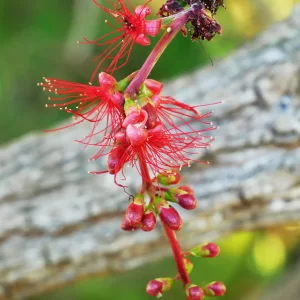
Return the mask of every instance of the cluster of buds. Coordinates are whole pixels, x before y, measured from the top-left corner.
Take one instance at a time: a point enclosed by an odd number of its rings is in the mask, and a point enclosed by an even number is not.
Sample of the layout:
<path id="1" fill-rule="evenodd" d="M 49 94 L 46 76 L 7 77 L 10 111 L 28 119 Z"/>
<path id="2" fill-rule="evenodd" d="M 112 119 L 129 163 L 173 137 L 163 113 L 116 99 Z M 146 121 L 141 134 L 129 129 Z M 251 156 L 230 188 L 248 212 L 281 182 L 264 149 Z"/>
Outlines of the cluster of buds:
<path id="1" fill-rule="evenodd" d="M 218 246 L 212 243 L 195 247 L 188 252 L 182 252 L 176 237 L 175 232 L 181 229 L 183 222 L 178 212 L 172 205 L 178 205 L 187 210 L 196 209 L 197 203 L 194 191 L 187 185 L 178 185 L 181 179 L 180 170 L 194 162 L 202 162 L 197 159 L 200 150 L 208 148 L 213 139 L 208 133 L 216 128 L 208 119 L 213 112 L 200 113 L 198 109 L 201 105 L 188 105 L 168 96 L 162 95 L 163 83 L 147 78 L 155 64 L 165 49 L 178 32 L 191 32 L 192 40 L 199 39 L 211 40 L 215 35 L 221 33 L 221 28 L 214 18 L 217 9 L 223 5 L 223 0 L 168 0 L 158 12 L 158 19 L 148 20 L 152 10 L 146 5 L 141 5 L 134 8 L 129 0 L 108 1 L 112 8 L 107 8 L 93 0 L 96 5 L 110 16 L 115 21 L 115 25 L 108 20 L 104 22 L 114 29 L 111 32 L 95 40 L 84 39 L 82 43 L 103 47 L 102 53 L 96 58 L 97 66 L 91 77 L 89 85 L 50 78 L 44 78 L 44 82 L 38 84 L 46 91 L 54 93 L 55 97 L 48 97 L 49 103 L 45 107 L 57 107 L 73 116 L 73 123 L 53 130 L 59 130 L 86 122 L 92 125 L 91 132 L 78 142 L 86 146 L 91 146 L 98 150 L 91 159 L 92 161 L 107 156 L 107 166 L 102 170 L 89 172 L 93 174 L 109 173 L 113 175 L 115 184 L 126 188 L 119 183 L 118 176 L 125 178 L 125 165 L 136 168 L 141 178 L 141 188 L 138 194 L 130 200 L 121 226 L 123 230 L 137 230 L 150 231 L 155 228 L 159 217 L 172 247 L 178 271 L 174 278 L 158 278 L 149 282 L 146 291 L 153 296 L 160 296 L 171 288 L 175 281 L 182 280 L 188 300 L 202 299 L 204 295 L 219 296 L 225 294 L 225 286 L 219 282 L 214 282 L 202 287 L 190 283 L 189 275 L 193 269 L 193 264 L 186 256 L 204 257 L 208 258 L 217 256 L 219 252 Z M 164 34 L 147 59 L 141 69 L 118 81 L 113 76 L 114 72 L 127 64 L 133 45 L 149 46 L 151 37 L 157 36 L 162 29 Z M 107 61 L 107 67 L 98 76 L 98 84 L 92 84 L 99 70 Z"/>
<path id="2" fill-rule="evenodd" d="M 223 296 L 226 291 L 226 286 L 221 282 L 216 281 L 209 283 L 202 287 L 194 284 L 190 283 L 185 284 L 185 292 L 188 300 L 200 300 L 207 296 Z M 182 254 L 185 269 L 188 275 L 192 272 L 193 268 L 193 264 L 186 256 L 192 255 L 193 256 L 207 258 L 214 258 L 219 254 L 220 250 L 216 244 L 212 243 L 202 245 L 198 245 L 189 251 Z M 157 278 L 152 280 L 147 284 L 146 291 L 149 295 L 159 297 L 172 288 L 174 282 L 181 279 L 181 275 L 179 273 L 174 277 Z"/>

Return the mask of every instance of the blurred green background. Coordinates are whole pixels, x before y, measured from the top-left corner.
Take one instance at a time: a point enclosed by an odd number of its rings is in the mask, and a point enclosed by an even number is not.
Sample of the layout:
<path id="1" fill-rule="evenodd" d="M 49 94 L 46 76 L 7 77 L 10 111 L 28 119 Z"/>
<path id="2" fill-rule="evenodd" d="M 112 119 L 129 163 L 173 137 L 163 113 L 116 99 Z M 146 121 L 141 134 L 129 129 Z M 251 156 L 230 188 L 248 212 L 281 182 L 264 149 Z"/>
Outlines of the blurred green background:
<path id="1" fill-rule="evenodd" d="M 0 5 L 0 102 L 1 106 L 0 131 L 0 144 L 7 143 L 11 140 L 30 131 L 51 128 L 56 123 L 67 116 L 62 111 L 44 108 L 47 96 L 35 85 L 44 76 L 55 77 L 72 81 L 87 82 L 95 66 L 92 60 L 100 50 L 87 45 L 79 45 L 75 42 L 84 36 L 90 39 L 97 38 L 108 30 L 104 22 L 104 14 L 89 0 L 55 0 L 49 1 L 33 0 L 19 1 L 17 5 L 15 1 L 1 0 Z M 220 241 L 223 253 L 214 260 L 195 260 L 195 270 L 192 277 L 194 283 L 202 284 L 208 281 L 217 280 L 224 281 L 229 290 L 223 300 L 258 299 L 267 285 L 281 275 L 295 257 L 299 243 L 298 225 L 293 226 L 273 228 L 264 231 L 248 233 L 239 233 Z M 220 9 L 217 18 L 223 26 L 223 36 L 215 38 L 212 42 L 192 43 L 189 39 L 179 36 L 175 39 L 153 71 L 151 78 L 166 80 L 210 63 L 210 56 L 213 61 L 225 56 L 272 23 L 289 15 L 296 0 L 226 0 L 226 10 Z M 34 299 L 86 299 L 90 300 L 97 299 L 105 300 L 114 299 L 152 299 L 145 294 L 145 284 L 151 279 L 175 273 L 175 268 L 172 258 L 164 260 L 128 273 L 87 280 L 51 294 Z M 135 46 L 129 64 L 115 76 L 120 78 L 139 68 L 155 43 L 154 39 L 150 47 Z M 163 299 L 183 299 L 182 289 L 179 283 L 173 291 L 165 295 Z M 160 0 L 153 0 L 151 5 L 156 12 L 164 1 Z"/>

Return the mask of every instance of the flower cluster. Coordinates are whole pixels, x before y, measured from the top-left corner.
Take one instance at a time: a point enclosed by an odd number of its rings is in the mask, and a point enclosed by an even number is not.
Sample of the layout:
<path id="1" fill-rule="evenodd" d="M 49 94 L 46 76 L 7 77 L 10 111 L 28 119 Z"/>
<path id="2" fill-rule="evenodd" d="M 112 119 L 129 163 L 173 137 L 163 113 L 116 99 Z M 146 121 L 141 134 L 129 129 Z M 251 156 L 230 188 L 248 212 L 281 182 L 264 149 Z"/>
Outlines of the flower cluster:
<path id="1" fill-rule="evenodd" d="M 163 83 L 147 78 L 162 53 L 177 33 L 186 31 L 186 25 L 192 26 L 192 39 L 202 39 L 211 40 L 217 33 L 221 34 L 221 26 L 213 19 L 218 7 L 223 5 L 223 1 L 193 0 L 168 0 L 158 13 L 161 17 L 152 20 L 146 19 L 152 12 L 147 3 L 134 8 L 129 0 L 107 1 L 112 8 L 106 8 L 94 0 L 92 1 L 115 21 L 115 26 L 108 20 L 104 21 L 114 29 L 104 36 L 92 41 L 85 39 L 83 43 L 104 47 L 100 55 L 96 58 L 97 66 L 91 78 L 91 82 L 105 62 L 109 64 L 98 76 L 98 85 L 88 85 L 45 77 L 43 82 L 37 84 L 45 90 L 56 95 L 48 98 L 49 102 L 45 107 L 57 107 L 73 116 L 73 123 L 53 130 L 59 130 L 86 122 L 90 123 L 92 128 L 89 134 L 77 142 L 98 149 L 91 160 L 95 160 L 105 156 L 107 160 L 107 167 L 102 170 L 91 171 L 92 174 L 108 173 L 113 175 L 115 184 L 125 187 L 119 183 L 119 175 L 126 179 L 124 166 L 136 167 L 141 179 L 141 187 L 138 193 L 131 199 L 120 228 L 127 231 L 137 230 L 150 231 L 155 228 L 159 217 L 171 245 L 178 272 L 175 277 L 159 278 L 149 281 L 146 290 L 151 296 L 159 296 L 170 289 L 175 281 L 179 280 L 183 282 L 187 299 L 192 300 L 203 299 L 204 295 L 213 296 L 222 296 L 227 288 L 220 282 L 213 282 L 201 287 L 191 283 L 189 277 L 194 266 L 187 256 L 212 258 L 219 254 L 219 247 L 213 243 L 197 246 L 186 252 L 182 252 L 176 237 L 175 232 L 182 228 L 183 223 L 179 213 L 172 205 L 177 205 L 186 210 L 193 210 L 197 207 L 196 195 L 189 185 L 179 185 L 181 178 L 180 170 L 194 162 L 199 162 L 199 150 L 209 147 L 213 139 L 209 132 L 217 128 L 209 121 L 212 112 L 199 112 L 200 105 L 194 106 L 183 103 L 170 96 L 162 95 Z M 149 36 L 153 37 L 159 34 L 162 29 L 164 34 L 147 59 L 141 69 L 118 81 L 114 77 L 113 73 L 128 62 L 132 48 L 136 44 L 146 46 L 150 44 Z"/>

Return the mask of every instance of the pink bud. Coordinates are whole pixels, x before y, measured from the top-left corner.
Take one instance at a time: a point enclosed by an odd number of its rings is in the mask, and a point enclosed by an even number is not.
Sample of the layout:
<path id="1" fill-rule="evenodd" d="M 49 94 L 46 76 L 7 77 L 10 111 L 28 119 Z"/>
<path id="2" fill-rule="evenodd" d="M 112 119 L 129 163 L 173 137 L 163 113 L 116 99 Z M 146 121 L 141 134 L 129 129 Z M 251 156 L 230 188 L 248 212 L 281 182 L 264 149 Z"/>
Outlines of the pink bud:
<path id="1" fill-rule="evenodd" d="M 193 284 L 188 284 L 187 286 L 186 284 L 185 291 L 187 296 L 189 300 L 202 300 L 204 297 L 204 293 L 202 289 L 198 286 Z"/>
<path id="2" fill-rule="evenodd" d="M 151 10 L 148 6 L 142 5 L 140 5 L 136 7 L 135 11 L 135 15 L 139 16 L 141 20 L 145 19 L 145 17 L 151 14 Z"/>
<path id="3" fill-rule="evenodd" d="M 144 30 L 145 34 L 153 37 L 157 36 L 159 34 L 162 24 L 162 19 L 158 18 L 160 19 L 150 20 L 146 20 L 145 23 L 145 28 Z"/>
<path id="4" fill-rule="evenodd" d="M 147 210 L 144 214 L 143 218 L 141 222 L 141 229 L 144 231 L 152 231 L 156 226 L 156 217 L 155 213 L 151 210 Z"/>
<path id="5" fill-rule="evenodd" d="M 140 223 L 143 217 L 144 213 L 144 202 L 143 195 L 137 195 L 134 199 L 129 205 L 126 211 L 124 219 L 122 224 L 122 228 L 126 228 L 135 227 Z"/>
<path id="6" fill-rule="evenodd" d="M 216 282 L 212 282 L 205 286 L 204 291 L 207 296 L 223 296 L 225 294 L 226 290 L 226 286 L 221 282 L 214 281 Z"/>
<path id="7" fill-rule="evenodd" d="M 162 293 L 163 283 L 157 280 L 152 280 L 147 284 L 146 289 L 146 291 L 149 295 L 159 297 L 163 294 Z"/>
<path id="8" fill-rule="evenodd" d="M 159 278 L 152 280 L 148 283 L 146 287 L 146 291 L 149 295 L 159 297 L 163 295 L 161 294 L 170 290 L 174 282 L 174 279 L 170 278 L 166 277 L 168 278 Z"/>
<path id="9" fill-rule="evenodd" d="M 111 87 L 117 83 L 117 82 L 114 77 L 104 72 L 101 72 L 98 77 L 99 82 L 101 87 Z"/>
<path id="10" fill-rule="evenodd" d="M 197 201 L 193 194 L 182 194 L 177 196 L 178 202 L 179 205 L 185 209 L 189 210 L 193 210 L 197 205 Z"/>
<path id="11" fill-rule="evenodd" d="M 117 174 L 121 167 L 120 164 L 120 162 L 124 153 L 126 149 L 127 148 L 122 145 L 118 145 L 111 150 L 108 156 L 107 164 L 108 168 L 108 172 L 111 174 Z"/>
<path id="12" fill-rule="evenodd" d="M 135 42 L 138 44 L 142 45 L 143 46 L 147 46 L 151 44 L 149 43 L 151 43 L 149 38 L 144 34 L 140 34 L 135 38 Z"/>
<path id="13" fill-rule="evenodd" d="M 133 125 L 129 124 L 126 129 L 126 133 L 127 137 L 130 142 L 132 146 L 141 146 L 147 139 L 148 135 L 148 131 L 143 128 L 139 127 L 138 127 L 135 125 Z"/>
<path id="14" fill-rule="evenodd" d="M 161 93 L 163 86 L 164 85 L 160 82 L 155 80 L 150 79 L 146 79 L 145 82 L 146 87 L 150 90 L 152 94 L 157 95 L 159 95 Z"/>
<path id="15" fill-rule="evenodd" d="M 159 210 L 160 210 L 159 213 L 160 217 L 165 224 L 171 229 L 176 231 L 181 229 L 182 225 L 182 220 L 178 212 L 171 206 L 167 207 L 165 206 L 161 206 Z"/>
<path id="16" fill-rule="evenodd" d="M 191 249 L 190 254 L 196 257 L 211 258 L 213 258 L 219 255 L 220 251 L 220 249 L 218 245 L 214 243 L 210 243 L 203 245 L 199 245 Z"/>

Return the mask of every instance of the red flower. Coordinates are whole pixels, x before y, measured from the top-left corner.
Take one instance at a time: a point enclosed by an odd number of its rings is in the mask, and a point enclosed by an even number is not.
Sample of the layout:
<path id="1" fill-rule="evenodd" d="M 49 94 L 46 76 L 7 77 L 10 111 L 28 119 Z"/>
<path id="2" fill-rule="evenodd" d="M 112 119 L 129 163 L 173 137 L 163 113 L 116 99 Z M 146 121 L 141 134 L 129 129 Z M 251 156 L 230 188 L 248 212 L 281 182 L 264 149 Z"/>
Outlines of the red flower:
<path id="1" fill-rule="evenodd" d="M 48 100 L 56 102 L 53 104 L 46 104 L 46 107 L 59 107 L 69 113 L 74 115 L 74 123 L 64 127 L 58 128 L 50 131 L 58 130 L 70 127 L 85 121 L 93 123 L 92 131 L 82 140 L 80 142 L 86 145 L 93 145 L 91 141 L 97 134 L 97 139 L 102 136 L 95 145 L 100 146 L 100 149 L 92 159 L 95 159 L 103 155 L 104 150 L 113 144 L 113 138 L 120 128 L 123 121 L 123 110 L 122 105 L 123 97 L 121 93 L 116 90 L 115 86 L 117 82 L 111 75 L 102 72 L 99 75 L 99 80 L 100 86 L 92 86 L 83 84 L 50 78 L 44 78 L 45 83 L 39 83 L 45 90 L 61 96 L 59 97 L 49 97 Z M 98 125 L 103 120 L 103 128 L 98 130 Z"/>
<path id="2" fill-rule="evenodd" d="M 98 63 L 97 67 L 93 74 L 92 73 L 91 82 L 92 82 L 98 70 L 106 60 L 110 60 L 109 66 L 104 70 L 109 73 L 112 73 L 127 64 L 132 49 L 135 43 L 144 46 L 151 44 L 148 36 L 155 36 L 159 34 L 162 21 L 161 19 L 151 20 L 145 20 L 146 17 L 151 14 L 151 9 L 145 5 L 151 1 L 151 0 L 144 5 L 138 6 L 134 10 L 129 0 L 128 1 L 130 8 L 125 5 L 125 0 L 116 0 L 116 2 L 108 1 L 112 7 L 112 9 L 107 8 L 98 3 L 96 0 L 93 0 L 96 5 L 115 19 L 117 26 L 115 26 L 107 20 L 104 21 L 113 28 L 113 31 L 97 39 L 91 41 L 85 38 L 83 44 L 93 44 L 97 46 L 106 47 L 104 51 L 97 57 L 95 59 Z"/>
<path id="3" fill-rule="evenodd" d="M 111 174 L 115 174 L 115 182 L 119 185 L 116 181 L 116 176 L 118 172 L 123 169 L 124 165 L 128 163 L 133 167 L 137 167 L 144 181 L 150 182 L 151 180 L 141 166 L 148 166 L 153 176 L 171 169 L 179 169 L 183 166 L 189 166 L 191 161 L 198 161 L 191 158 L 191 154 L 197 154 L 200 148 L 207 148 L 211 140 L 211 137 L 204 138 L 201 134 L 201 130 L 185 131 L 178 130 L 178 132 L 166 129 L 159 121 L 153 129 L 145 129 L 148 117 L 147 113 L 142 109 L 140 115 L 143 119 L 134 124 L 126 124 L 127 127 L 121 131 L 116 135 L 116 141 L 113 149 L 110 153 L 108 159 L 108 170 Z M 103 172 L 91 172 L 95 174 L 99 174 Z M 138 158 L 139 163 L 136 162 Z"/>

